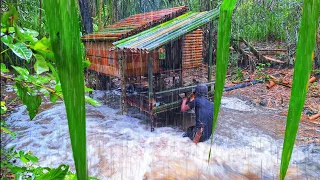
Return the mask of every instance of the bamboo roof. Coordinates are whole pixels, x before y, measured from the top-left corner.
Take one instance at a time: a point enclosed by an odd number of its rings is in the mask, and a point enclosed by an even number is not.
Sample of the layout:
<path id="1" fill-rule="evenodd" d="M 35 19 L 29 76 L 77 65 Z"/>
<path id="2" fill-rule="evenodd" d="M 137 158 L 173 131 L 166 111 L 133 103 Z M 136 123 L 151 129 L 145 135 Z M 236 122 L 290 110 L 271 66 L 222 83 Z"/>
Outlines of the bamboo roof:
<path id="1" fill-rule="evenodd" d="M 126 50 L 137 51 L 148 51 L 153 50 L 162 46 L 173 40 L 175 40 L 192 31 L 210 22 L 214 19 L 218 18 L 219 14 L 219 9 L 214 9 L 210 11 L 200 12 L 189 12 L 171 20 L 137 34 L 113 43 L 117 48 Z"/>
<path id="2" fill-rule="evenodd" d="M 114 41 L 136 34 L 142 31 L 157 25 L 163 22 L 170 20 L 183 14 L 188 10 L 188 6 L 179 6 L 181 7 L 176 7 L 162 10 L 137 14 L 121 20 L 114 24 L 110 25 L 99 31 L 94 33 L 83 36 L 81 40 L 86 41 L 99 40 Z"/>

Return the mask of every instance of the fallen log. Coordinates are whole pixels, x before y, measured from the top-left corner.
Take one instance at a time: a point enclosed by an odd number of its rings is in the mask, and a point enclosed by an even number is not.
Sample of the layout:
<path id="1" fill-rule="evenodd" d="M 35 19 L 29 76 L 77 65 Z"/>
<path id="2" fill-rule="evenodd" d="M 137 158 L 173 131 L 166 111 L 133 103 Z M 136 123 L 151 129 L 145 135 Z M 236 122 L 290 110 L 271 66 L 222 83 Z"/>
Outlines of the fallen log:
<path id="1" fill-rule="evenodd" d="M 249 47 L 249 51 L 253 53 L 253 55 L 257 57 L 257 59 L 263 63 L 266 63 L 264 62 L 269 61 L 283 64 L 284 62 L 281 61 L 273 58 L 264 56 L 259 53 L 257 49 L 256 49 L 245 40 L 242 37 L 241 40 L 245 45 Z M 245 52 L 244 50 L 243 52 Z"/>
<path id="2" fill-rule="evenodd" d="M 279 60 L 266 56 L 264 56 L 266 60 L 274 62 L 281 63 L 282 64 L 286 62 L 284 62 Z"/>
<path id="3" fill-rule="evenodd" d="M 320 118 L 320 112 L 318 112 L 318 113 L 309 117 L 309 120 L 317 120 L 315 119 Z"/>
<path id="4" fill-rule="evenodd" d="M 273 87 L 274 85 L 275 87 L 275 82 L 271 80 L 268 82 L 270 83 L 265 86 L 269 89 Z"/>
<path id="5" fill-rule="evenodd" d="M 280 80 L 275 77 L 271 75 L 270 74 L 270 79 L 271 79 L 277 84 L 285 86 L 291 88 L 292 87 L 290 83 L 286 81 L 281 80 L 283 79 Z"/>
<path id="6" fill-rule="evenodd" d="M 259 60 L 263 63 L 267 61 L 267 59 L 263 56 L 251 45 L 245 40 L 242 38 L 241 39 L 241 40 L 245 45 L 249 47 L 249 51 L 251 51 L 258 59 Z"/>
<path id="7" fill-rule="evenodd" d="M 316 81 L 316 77 L 312 76 L 309 80 L 309 84 L 310 84 Z"/>

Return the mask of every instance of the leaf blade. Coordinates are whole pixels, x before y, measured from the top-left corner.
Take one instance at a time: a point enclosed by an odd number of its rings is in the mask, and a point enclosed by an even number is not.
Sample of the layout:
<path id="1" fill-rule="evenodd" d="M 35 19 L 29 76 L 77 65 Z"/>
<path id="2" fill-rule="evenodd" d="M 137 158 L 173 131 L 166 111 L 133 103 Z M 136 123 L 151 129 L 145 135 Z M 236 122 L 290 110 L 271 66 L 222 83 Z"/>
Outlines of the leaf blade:
<path id="1" fill-rule="evenodd" d="M 215 83 L 214 102 L 214 114 L 212 126 L 212 133 L 213 134 L 216 126 L 218 118 L 218 113 L 219 113 L 224 86 L 226 75 L 228 65 L 229 49 L 230 45 L 231 23 L 233 10 L 236 4 L 237 0 L 224 0 L 220 9 L 219 23 L 218 30 L 217 55 L 216 66 L 216 79 Z M 213 136 L 212 134 L 211 141 L 211 143 L 208 158 L 210 161 L 211 154 L 211 150 L 213 142 Z"/>
<path id="2" fill-rule="evenodd" d="M 315 48 L 316 40 L 316 34 L 319 24 L 318 24 L 320 13 L 320 2 L 317 0 L 305 0 L 304 5 L 302 17 L 296 54 L 296 59 L 294 67 L 293 83 L 292 87 L 290 100 L 285 134 L 284 139 L 283 147 L 280 170 L 280 179 L 282 180 L 285 178 L 286 174 L 290 161 L 296 137 L 305 100 L 308 87 L 308 82 L 312 68 L 313 52 Z"/>
<path id="3" fill-rule="evenodd" d="M 19 42 L 15 44 L 8 44 L 8 46 L 16 55 L 22 59 L 27 60 L 27 62 L 29 62 L 32 56 L 32 51 L 27 47 L 25 43 Z"/>

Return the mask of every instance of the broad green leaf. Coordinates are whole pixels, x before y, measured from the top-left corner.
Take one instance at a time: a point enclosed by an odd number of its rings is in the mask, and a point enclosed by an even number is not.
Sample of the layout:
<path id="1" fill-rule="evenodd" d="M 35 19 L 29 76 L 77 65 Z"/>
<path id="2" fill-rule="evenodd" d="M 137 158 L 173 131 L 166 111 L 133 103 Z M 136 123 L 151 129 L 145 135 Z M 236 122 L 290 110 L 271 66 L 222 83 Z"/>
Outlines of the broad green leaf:
<path id="1" fill-rule="evenodd" d="M 14 138 L 16 137 L 16 133 L 13 132 L 8 129 L 8 128 L 1 126 L 1 131 L 6 133 L 10 135 Z"/>
<path id="2" fill-rule="evenodd" d="M 91 63 L 87 58 L 84 62 L 83 60 L 83 64 L 84 68 L 86 68 L 90 66 L 91 64 Z"/>
<path id="3" fill-rule="evenodd" d="M 57 99 L 58 101 L 58 96 L 56 94 L 52 93 L 50 93 L 50 100 L 52 103 L 56 103 Z"/>
<path id="4" fill-rule="evenodd" d="M 41 104 L 42 100 L 41 96 L 37 95 L 33 95 L 28 87 L 24 87 L 20 82 L 16 82 L 16 84 L 18 91 L 18 95 L 21 100 L 22 100 L 23 104 L 27 106 L 27 109 L 29 113 L 30 119 L 32 120 L 38 112 L 38 109 Z"/>
<path id="5" fill-rule="evenodd" d="M 1 28 L 1 33 L 14 33 L 15 32 L 14 27 L 11 27 L 7 28 Z"/>
<path id="6" fill-rule="evenodd" d="M 48 38 L 44 37 L 42 39 L 37 42 L 36 42 L 34 46 L 31 46 L 33 49 L 45 57 L 51 60 L 55 59 L 54 58 L 53 51 L 52 53 L 52 48 L 50 42 L 50 40 Z"/>
<path id="7" fill-rule="evenodd" d="M 213 134 L 216 126 L 218 118 L 218 114 L 220 109 L 222 94 L 223 92 L 226 75 L 228 64 L 229 53 L 231 28 L 232 16 L 233 10 L 235 7 L 237 0 L 224 0 L 221 6 L 220 11 L 218 31 L 217 53 L 216 68 L 216 77 L 214 97 L 214 114 L 212 126 L 212 133 Z M 212 135 L 211 139 L 211 144 L 209 152 L 209 159 L 210 161 L 212 142 L 213 144 L 213 135 Z"/>
<path id="8" fill-rule="evenodd" d="M 27 69 L 20 67 L 16 66 L 12 66 L 22 77 L 24 80 L 25 80 L 29 79 L 30 75 L 29 77 L 29 71 Z"/>
<path id="9" fill-rule="evenodd" d="M 55 62 L 59 76 L 67 114 L 69 131 L 77 175 L 79 180 L 86 179 L 88 178 L 86 149 L 86 132 L 85 109 L 84 86 L 83 63 L 84 55 L 81 46 L 80 28 L 79 24 L 78 7 L 75 1 L 47 0 L 43 2 L 47 20 L 52 48 L 54 54 Z"/>
<path id="10" fill-rule="evenodd" d="M 1 101 L 1 115 L 5 113 L 6 113 L 7 109 L 6 104 L 5 106 L 5 101 Z"/>
<path id="11" fill-rule="evenodd" d="M 24 33 L 35 38 L 40 34 L 36 31 L 31 29 L 25 28 L 21 29 L 23 30 L 23 34 Z"/>
<path id="12" fill-rule="evenodd" d="M 26 153 L 25 156 L 25 158 L 34 163 L 38 162 L 38 157 L 35 156 L 29 153 Z"/>
<path id="13" fill-rule="evenodd" d="M 1 37 L 1 40 L 5 45 L 10 46 L 7 44 L 12 44 L 13 42 L 13 37 L 9 35 L 5 35 Z"/>
<path id="14" fill-rule="evenodd" d="M 42 39 L 37 42 L 34 46 L 34 50 L 38 51 L 39 50 L 47 52 L 51 52 L 52 51 L 51 48 L 50 39 L 49 39 L 45 37 L 42 38 Z"/>
<path id="15" fill-rule="evenodd" d="M 7 69 L 5 64 L 1 63 L 1 72 L 4 73 L 9 72 L 9 70 Z"/>
<path id="16" fill-rule="evenodd" d="M 25 43 L 18 42 L 20 43 L 12 44 L 8 44 L 9 48 L 19 57 L 22 59 L 28 60 L 26 61 L 29 62 L 32 56 L 32 51 L 27 47 Z"/>
<path id="17" fill-rule="evenodd" d="M 94 106 L 100 106 L 101 105 L 100 102 L 97 101 L 91 98 L 92 97 L 85 96 L 85 98 L 86 102 L 87 102 Z"/>
<path id="18" fill-rule="evenodd" d="M 14 25 L 15 31 L 15 38 L 17 39 L 21 42 L 31 42 L 29 43 L 34 44 L 37 40 L 38 42 L 38 39 L 33 37 L 32 34 L 27 33 L 27 32 L 18 26 L 16 25 Z"/>
<path id="19" fill-rule="evenodd" d="M 40 176 L 41 177 L 35 178 L 38 180 L 56 180 L 60 179 L 58 180 L 64 179 L 68 171 L 69 167 L 70 166 L 64 165 L 60 165 L 58 168 L 54 169 L 52 169 L 48 172 Z"/>
<path id="20" fill-rule="evenodd" d="M 49 71 L 49 68 L 47 63 L 43 57 L 43 56 L 36 54 L 34 54 L 34 55 L 36 59 L 36 61 L 34 65 L 34 68 L 37 74 L 43 74 L 41 73 L 45 72 Z"/>
<path id="21" fill-rule="evenodd" d="M 280 171 L 280 179 L 283 180 L 285 177 L 288 168 L 292 153 L 298 129 L 302 111 L 305 103 L 306 95 L 308 88 L 308 82 L 310 74 L 312 68 L 313 54 L 315 48 L 316 40 L 316 35 L 319 24 L 320 8 L 320 0 L 304 0 L 304 4 L 303 8 L 302 17 L 299 33 L 298 43 L 296 53 L 296 58 L 294 68 L 293 82 L 292 87 L 289 107 L 286 126 L 282 155 Z"/>
<path id="22" fill-rule="evenodd" d="M 20 155 L 20 160 L 24 163 L 26 164 L 30 161 L 23 155 L 21 157 Z"/>
<path id="23" fill-rule="evenodd" d="M 50 76 L 38 75 L 37 74 L 35 83 L 38 84 L 45 84 L 52 80 L 52 78 Z"/>
<path id="24" fill-rule="evenodd" d="M 26 167 L 21 167 L 15 166 L 11 168 L 11 172 L 15 174 L 15 179 L 20 180 L 23 178 L 23 172 L 27 171 L 26 170 Z"/>

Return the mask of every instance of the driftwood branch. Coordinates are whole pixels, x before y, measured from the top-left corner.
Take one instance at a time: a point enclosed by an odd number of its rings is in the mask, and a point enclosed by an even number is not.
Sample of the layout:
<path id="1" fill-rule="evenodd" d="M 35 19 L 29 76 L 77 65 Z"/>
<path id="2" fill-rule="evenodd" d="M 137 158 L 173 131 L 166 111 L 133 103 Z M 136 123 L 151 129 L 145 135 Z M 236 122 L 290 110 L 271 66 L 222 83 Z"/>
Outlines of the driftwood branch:
<path id="1" fill-rule="evenodd" d="M 284 62 L 270 57 L 264 56 L 264 57 L 266 60 L 279 63 L 284 64 Z"/>
<path id="2" fill-rule="evenodd" d="M 241 40 L 245 45 L 249 47 L 249 51 L 253 53 L 258 59 L 260 61 L 263 63 L 267 61 L 267 59 L 263 56 L 251 45 L 245 40 L 242 38 L 241 39 Z"/>
<path id="3" fill-rule="evenodd" d="M 259 61 L 262 61 L 260 62 L 264 63 L 268 61 L 279 63 L 283 64 L 284 62 L 281 61 L 273 58 L 264 56 L 259 53 L 257 49 L 256 49 L 245 40 L 242 37 L 241 40 L 245 45 L 249 47 L 249 51 L 253 53 L 253 55 L 255 55 Z"/>
<path id="4" fill-rule="evenodd" d="M 279 79 L 271 75 L 270 74 L 270 79 L 276 84 L 285 86 L 291 88 L 292 87 L 290 83 L 281 79 Z"/>

